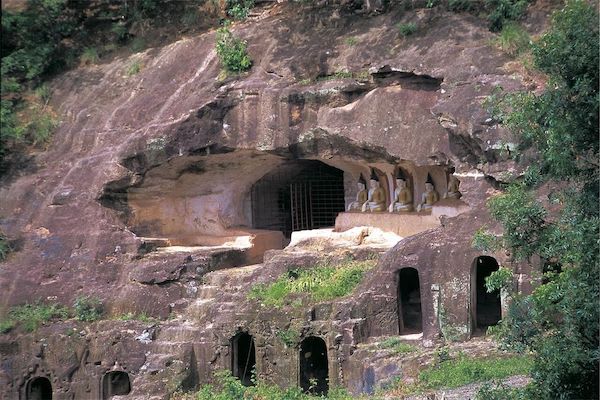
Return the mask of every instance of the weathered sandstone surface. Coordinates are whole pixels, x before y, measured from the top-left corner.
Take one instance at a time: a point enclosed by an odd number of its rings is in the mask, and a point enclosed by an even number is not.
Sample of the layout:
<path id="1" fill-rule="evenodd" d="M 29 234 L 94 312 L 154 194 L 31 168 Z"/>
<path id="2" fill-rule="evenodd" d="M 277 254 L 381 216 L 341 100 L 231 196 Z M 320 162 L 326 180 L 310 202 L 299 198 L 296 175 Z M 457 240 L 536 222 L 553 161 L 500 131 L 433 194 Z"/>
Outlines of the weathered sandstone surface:
<path id="1" fill-rule="evenodd" d="M 86 326 L 70 321 L 46 327 L 31 335 L 2 335 L 0 383 L 9 388 L 4 398 L 13 398 L 33 375 L 51 376 L 58 398 L 96 398 L 101 393 L 101 376 L 110 369 L 126 370 L 132 378 L 132 394 L 141 398 L 152 392 L 160 399 L 178 386 L 189 389 L 209 380 L 214 369 L 230 367 L 230 337 L 247 330 L 255 337 L 257 371 L 262 377 L 283 385 L 297 384 L 298 352 L 277 338 L 276 332 L 286 330 L 323 337 L 328 346 L 330 382 L 347 386 L 353 392 L 372 391 L 375 382 L 393 374 L 390 369 L 374 368 L 356 348 L 370 338 L 398 334 L 397 271 L 404 266 L 420 271 L 424 346 L 432 345 L 449 329 L 463 339 L 472 334 L 469 309 L 472 263 L 481 255 L 471 247 L 471 236 L 489 218 L 484 206 L 502 172 L 516 168 L 502 157 L 508 135 L 491 120 L 482 103 L 497 84 L 513 91 L 529 84 L 509 68 L 511 59 L 495 48 L 485 22 L 471 15 L 448 13 L 437 9 L 397 10 L 374 16 L 360 16 L 335 8 L 306 9 L 289 3 L 268 8 L 258 18 L 236 25 L 232 30 L 247 41 L 254 65 L 248 74 L 219 80 L 220 66 L 214 48 L 214 31 L 123 59 L 66 73 L 52 82 L 52 104 L 64 116 L 48 150 L 36 156 L 33 169 L 4 182 L 0 190 L 0 224 L 19 249 L 0 265 L 0 306 L 5 307 L 41 299 L 70 304 L 80 294 L 103 298 L 108 314 L 143 313 L 165 320 L 158 325 L 106 320 Z M 356 178 L 373 166 L 391 178 L 396 165 L 402 165 L 413 177 L 416 200 L 429 172 L 442 193 L 445 189 L 445 168 L 454 167 L 461 181 L 461 215 L 441 218 L 439 226 L 403 239 L 388 252 L 366 242 L 344 251 L 325 243 L 321 249 L 270 250 L 282 238 L 251 233 L 250 191 L 255 181 L 292 160 L 318 160 L 343 171 L 346 204 L 354 198 Z M 373 254 L 382 257 L 351 298 L 290 310 L 269 310 L 245 297 L 252 284 L 274 280 L 281 273 L 325 259 L 366 258 Z M 512 265 L 508 254 L 493 255 L 500 264 L 511 266 L 523 277 L 531 273 L 528 265 Z M 414 35 L 402 39 L 394 24 L 411 21 L 420 27 Z M 239 241 L 242 236 L 265 252 L 264 263 L 254 265 L 257 255 Z M 139 75 L 127 76 L 126 68 L 135 58 L 144 65 Z M 149 340 L 138 339 L 145 329 Z"/>

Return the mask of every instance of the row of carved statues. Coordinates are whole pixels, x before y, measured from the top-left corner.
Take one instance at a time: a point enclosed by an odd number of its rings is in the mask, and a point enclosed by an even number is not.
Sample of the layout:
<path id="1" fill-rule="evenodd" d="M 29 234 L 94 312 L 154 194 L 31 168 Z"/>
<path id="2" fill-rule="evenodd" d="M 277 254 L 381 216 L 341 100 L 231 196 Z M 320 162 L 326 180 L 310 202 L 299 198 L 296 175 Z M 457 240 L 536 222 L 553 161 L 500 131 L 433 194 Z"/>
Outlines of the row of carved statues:
<path id="1" fill-rule="evenodd" d="M 406 212 L 413 211 L 413 195 L 408 180 L 400 168 L 395 176 L 396 187 L 393 194 L 390 205 L 386 208 L 386 194 L 385 189 L 381 187 L 377 174 L 372 169 L 369 184 L 369 190 L 366 189 L 366 182 L 362 175 L 362 173 L 357 183 L 358 191 L 355 201 L 348 206 L 348 211 L 375 212 L 380 212 L 387 211 L 391 213 L 396 212 Z M 425 185 L 425 190 L 416 208 L 418 212 L 430 209 L 440 198 L 439 194 L 436 190 L 431 175 L 428 173 Z M 462 195 L 459 190 L 460 181 L 454 175 L 450 174 L 448 180 L 448 186 L 447 191 L 444 197 L 449 198 L 459 199 Z"/>

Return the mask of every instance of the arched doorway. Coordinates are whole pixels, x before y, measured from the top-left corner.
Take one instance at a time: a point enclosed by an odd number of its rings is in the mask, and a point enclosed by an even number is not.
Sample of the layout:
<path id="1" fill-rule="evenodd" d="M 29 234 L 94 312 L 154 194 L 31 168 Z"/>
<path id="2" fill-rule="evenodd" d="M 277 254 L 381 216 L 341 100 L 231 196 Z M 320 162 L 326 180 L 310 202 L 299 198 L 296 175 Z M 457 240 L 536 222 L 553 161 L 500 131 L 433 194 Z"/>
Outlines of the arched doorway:
<path id="1" fill-rule="evenodd" d="M 419 276 L 418 271 L 414 268 L 407 267 L 400 270 L 398 274 L 398 292 L 397 296 L 399 329 L 400 334 L 413 334 L 422 332 L 422 314 L 421 297 Z"/>
<path id="2" fill-rule="evenodd" d="M 255 370 L 256 362 L 255 347 L 253 337 L 249 334 L 244 332 L 238 334 L 231 339 L 231 365 L 232 375 L 238 378 L 244 386 L 251 386 L 254 384 L 252 380 L 253 374 Z"/>
<path id="3" fill-rule="evenodd" d="M 303 391 L 318 395 L 322 394 L 326 395 L 328 391 L 328 364 L 327 349 L 325 341 L 322 338 L 311 336 L 304 339 L 300 344 L 300 385 Z"/>
<path id="4" fill-rule="evenodd" d="M 26 387 L 26 400 L 52 400 L 52 387 L 51 383 L 49 379 L 45 377 L 36 377 L 29 381 Z"/>
<path id="5" fill-rule="evenodd" d="M 128 373 L 121 371 L 112 371 L 107 373 L 103 376 L 102 383 L 102 399 L 105 400 L 111 399 L 113 396 L 120 395 L 126 395 L 130 393 L 131 389 L 131 384 L 130 379 Z"/>
<path id="6" fill-rule="evenodd" d="M 476 258 L 473 264 L 471 275 L 471 311 L 472 329 L 474 333 L 476 330 L 485 331 L 487 327 L 497 324 L 501 317 L 501 306 L 500 291 L 498 290 L 488 293 L 485 287 L 485 279 L 500 268 L 495 258 L 488 256 L 481 256 Z"/>
<path id="7" fill-rule="evenodd" d="M 286 162 L 264 176 L 253 185 L 251 192 L 252 214 L 252 228 L 282 231 L 288 238 L 293 231 L 322 228 L 334 226 L 337 214 L 344 211 L 345 206 L 343 176 L 343 171 L 315 160 L 296 160 Z"/>

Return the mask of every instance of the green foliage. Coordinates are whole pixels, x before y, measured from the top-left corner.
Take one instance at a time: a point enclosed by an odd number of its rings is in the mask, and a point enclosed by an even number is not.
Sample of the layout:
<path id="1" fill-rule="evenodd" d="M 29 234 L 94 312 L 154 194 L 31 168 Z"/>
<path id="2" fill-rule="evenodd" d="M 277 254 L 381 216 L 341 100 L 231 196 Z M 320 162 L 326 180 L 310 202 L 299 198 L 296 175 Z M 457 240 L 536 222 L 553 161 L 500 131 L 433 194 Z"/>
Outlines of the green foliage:
<path id="1" fill-rule="evenodd" d="M 74 300 L 73 306 L 75 313 L 76 318 L 83 321 L 89 322 L 97 320 L 102 316 L 103 308 L 101 300 L 95 297 L 79 296 Z"/>
<path id="2" fill-rule="evenodd" d="M 222 27 L 217 30 L 216 39 L 216 51 L 222 65 L 226 71 L 236 73 L 242 72 L 250 69 L 252 62 L 246 50 L 247 46 L 246 41 L 240 39 L 234 36 L 232 32 L 226 27 Z"/>
<path id="3" fill-rule="evenodd" d="M 500 33 L 496 41 L 497 44 L 503 51 L 512 56 L 517 56 L 529 48 L 531 41 L 528 33 L 516 22 L 509 22 L 504 24 Z"/>
<path id="4" fill-rule="evenodd" d="M 502 383 L 496 383 L 485 383 L 478 391 L 476 400 L 529 400 L 535 398 L 528 392 L 527 388 L 516 388 L 510 387 Z"/>
<path id="5" fill-rule="evenodd" d="M 512 270 L 504 267 L 500 267 L 497 271 L 492 272 L 489 276 L 485 278 L 485 286 L 488 293 L 491 293 L 495 291 L 505 290 L 512 291 L 513 283 L 513 279 L 514 279 Z"/>
<path id="6" fill-rule="evenodd" d="M 404 342 L 398 337 L 389 337 L 379 343 L 378 347 L 381 349 L 391 349 L 394 354 L 405 354 L 413 352 L 417 350 L 415 346 L 408 343 Z"/>
<path id="7" fill-rule="evenodd" d="M 290 348 L 296 346 L 299 341 L 300 335 L 300 334 L 297 330 L 291 329 L 287 329 L 285 330 L 279 330 L 276 332 L 276 336 L 283 342 L 285 346 Z"/>
<path id="8" fill-rule="evenodd" d="M 135 61 L 131 62 L 127 68 L 127 75 L 130 76 L 137 75 L 135 74 L 139 73 L 142 67 L 141 62 L 138 60 L 133 60 Z"/>
<path id="9" fill-rule="evenodd" d="M 143 38 L 137 37 L 131 41 L 130 48 L 130 50 L 134 53 L 138 53 L 142 51 L 146 48 L 146 42 Z"/>
<path id="10" fill-rule="evenodd" d="M 472 239 L 472 247 L 478 250 L 487 252 L 491 252 L 499 248 L 501 245 L 500 241 L 498 237 L 492 234 L 487 231 L 487 227 L 483 226 L 476 231 Z"/>
<path id="11" fill-rule="evenodd" d="M 281 400 L 312 400 L 316 398 L 324 400 L 351 400 L 353 397 L 349 395 L 345 389 L 339 388 L 331 388 L 326 396 L 317 397 L 303 393 L 300 388 L 294 387 L 283 389 L 275 385 L 270 384 L 257 380 L 255 386 L 247 387 L 243 386 L 237 378 L 232 377 L 230 372 L 225 370 L 215 372 L 216 384 L 204 385 L 195 395 L 195 400 Z"/>
<path id="12" fill-rule="evenodd" d="M 231 17 L 236 20 L 244 20 L 248 16 L 250 9 L 254 7 L 254 0 L 226 0 L 227 8 L 227 14 Z"/>
<path id="13" fill-rule="evenodd" d="M 397 28 L 400 35 L 404 37 L 411 35 L 417 31 L 417 26 L 415 23 L 409 22 L 411 23 L 400 23 L 396 24 L 396 28 Z"/>
<path id="14" fill-rule="evenodd" d="M 283 275 L 271 284 L 260 284 L 253 287 L 248 296 L 251 299 L 257 300 L 268 306 L 280 307 L 284 305 L 290 294 L 308 293 L 313 302 L 332 300 L 350 294 L 361 281 L 364 273 L 375 265 L 375 261 L 369 260 L 367 261 L 347 261 L 339 265 L 320 264 L 310 269 L 298 269 Z"/>
<path id="15" fill-rule="evenodd" d="M 598 366 L 600 281 L 600 244 L 599 175 L 598 98 L 599 72 L 598 11 L 588 1 L 572 0 L 567 2 L 565 8 L 554 15 L 551 28 L 533 46 L 534 66 L 547 74 L 549 82 L 542 93 L 521 93 L 499 96 L 496 105 L 496 117 L 514 133 L 519 144 L 519 153 L 528 155 L 528 162 L 536 166 L 529 169 L 521 182 L 513 182 L 502 196 L 494 198 L 489 203 L 492 215 L 504 225 L 503 245 L 517 258 L 540 257 L 561 264 L 562 270 L 554 278 L 536 288 L 532 295 L 514 298 L 509 307 L 508 314 L 496 331 L 506 346 L 531 350 L 536 355 L 532 372 L 531 399 L 599 398 L 599 370 Z M 531 190 L 547 180 L 559 180 L 561 189 L 548 199 L 554 210 L 550 214 Z"/>
<path id="16" fill-rule="evenodd" d="M 1 232 L 0 233 L 0 261 L 2 261 L 6 259 L 11 250 L 12 250 L 9 242 L 7 237 Z"/>
<path id="17" fill-rule="evenodd" d="M 476 10 L 478 6 L 477 1 L 471 0 L 448 0 L 448 8 L 450 11 L 457 12 L 468 11 L 466 12 L 474 11 Z"/>
<path id="18" fill-rule="evenodd" d="M 116 320 L 125 321 L 138 321 L 146 323 L 149 323 L 156 322 L 156 319 L 150 316 L 144 312 L 138 314 L 130 312 L 124 314 L 122 314 L 115 317 Z"/>
<path id="19" fill-rule="evenodd" d="M 498 32 L 502 30 L 506 21 L 513 21 L 521 19 L 525 15 L 527 7 L 531 0 L 485 0 L 486 7 L 489 11 L 488 19 L 489 23 L 489 29 L 494 32 Z"/>
<path id="20" fill-rule="evenodd" d="M 83 50 L 83 52 L 80 57 L 80 60 L 82 64 L 95 64 L 99 62 L 99 55 L 97 49 L 94 47 L 88 47 Z"/>
<path id="21" fill-rule="evenodd" d="M 113 24 L 111 28 L 111 32 L 115 34 L 117 41 L 122 42 L 123 42 L 127 39 L 129 35 L 129 31 L 127 27 L 124 22 L 120 21 L 120 22 Z"/>
<path id="22" fill-rule="evenodd" d="M 344 43 L 349 46 L 353 46 L 357 44 L 358 42 L 357 38 L 355 37 L 347 37 L 349 38 L 345 38 Z"/>
<path id="23" fill-rule="evenodd" d="M 9 318 L 8 318 L 14 325 L 18 325 L 28 332 L 33 332 L 40 326 L 53 319 L 66 319 L 69 315 L 68 309 L 58 304 L 46 304 L 37 302 L 39 303 L 29 304 L 13 307 L 8 314 Z M 4 322 L 5 326 L 10 322 Z"/>
<path id="24" fill-rule="evenodd" d="M 15 324 L 15 322 L 13 320 L 9 319 L 0 319 L 0 334 L 8 333 L 8 332 L 14 328 Z"/>
<path id="25" fill-rule="evenodd" d="M 530 357 L 522 356 L 515 356 L 503 358 L 485 358 L 479 359 L 460 355 L 458 358 L 445 361 L 440 363 L 423 371 L 419 375 L 419 384 L 428 389 L 444 388 L 452 388 L 466 385 L 471 383 L 503 378 L 515 375 L 525 375 L 529 374 L 533 362 Z"/>

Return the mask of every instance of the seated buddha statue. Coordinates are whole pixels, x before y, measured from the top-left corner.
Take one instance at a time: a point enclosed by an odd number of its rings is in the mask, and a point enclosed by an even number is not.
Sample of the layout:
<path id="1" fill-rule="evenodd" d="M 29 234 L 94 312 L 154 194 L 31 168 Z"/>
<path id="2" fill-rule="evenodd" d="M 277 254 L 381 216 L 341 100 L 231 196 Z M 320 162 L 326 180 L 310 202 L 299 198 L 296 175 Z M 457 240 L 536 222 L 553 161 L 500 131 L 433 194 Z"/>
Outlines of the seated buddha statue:
<path id="1" fill-rule="evenodd" d="M 383 188 L 380 187 L 379 179 L 372 169 L 369 183 L 368 200 L 363 204 L 362 209 L 363 212 L 380 212 L 386 210 L 386 194 Z"/>
<path id="2" fill-rule="evenodd" d="M 460 180 L 459 180 L 452 174 L 449 175 L 449 176 L 447 193 L 445 197 L 448 198 L 459 199 L 462 197 L 462 193 L 459 190 Z"/>
<path id="3" fill-rule="evenodd" d="M 361 173 L 357 185 L 358 191 L 354 202 L 350 203 L 347 210 L 350 211 L 361 211 L 363 204 L 367 201 L 368 197 L 368 193 L 366 189 L 366 183 Z"/>
<path id="4" fill-rule="evenodd" d="M 388 210 L 389 212 L 393 212 L 412 211 L 413 207 L 412 195 L 411 191 L 408 187 L 406 178 L 401 170 L 399 168 L 396 178 L 396 187 L 393 198 Z"/>
<path id="5" fill-rule="evenodd" d="M 422 195 L 421 201 L 417 208 L 417 211 L 431 209 L 433 204 L 439 200 L 439 195 L 434 187 L 433 181 L 429 173 L 428 174 L 427 179 L 425 185 L 425 191 Z"/>

